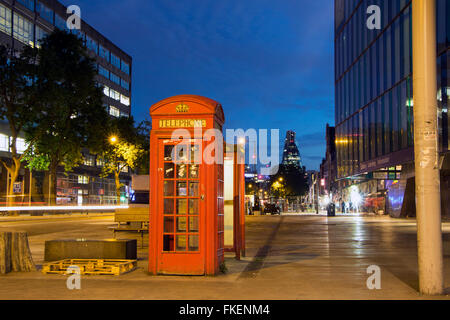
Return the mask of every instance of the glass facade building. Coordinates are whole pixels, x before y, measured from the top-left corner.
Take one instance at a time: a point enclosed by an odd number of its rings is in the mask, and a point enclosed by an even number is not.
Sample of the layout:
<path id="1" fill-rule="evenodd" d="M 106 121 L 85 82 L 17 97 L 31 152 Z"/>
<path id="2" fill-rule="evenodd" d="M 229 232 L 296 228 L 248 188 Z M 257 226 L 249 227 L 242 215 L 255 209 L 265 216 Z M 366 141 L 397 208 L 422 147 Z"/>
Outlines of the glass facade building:
<path id="1" fill-rule="evenodd" d="M 66 30 L 78 36 L 83 42 L 92 58 L 96 59 L 98 74 L 96 80 L 99 86 L 104 87 L 104 104 L 111 116 L 118 117 L 127 117 L 131 114 L 132 58 L 125 52 L 83 20 L 81 22 L 81 30 L 69 30 L 66 22 L 68 17 L 67 8 L 57 0 L 0 0 L 0 43 L 19 51 L 25 45 L 40 47 L 40 40 L 56 28 Z M 114 203 L 116 199 L 114 180 L 98 177 L 103 164 L 98 157 L 92 155 L 86 150 L 83 155 L 88 160 L 67 175 L 62 172 L 58 172 L 57 191 L 57 203 L 79 204 L 96 203 Z M 10 134 L 8 124 L 4 121 L 0 121 L 0 157 L 6 158 L 10 157 L 8 141 Z M 5 194 L 7 174 L 5 169 L 0 166 L 0 198 Z M 22 169 L 18 181 L 26 181 L 24 189 L 28 194 L 29 176 Z M 125 185 L 129 183 L 130 177 L 127 171 L 121 177 Z M 37 178 L 39 173 L 33 173 Z"/>
<path id="2" fill-rule="evenodd" d="M 373 172 L 381 171 L 380 179 L 385 185 L 381 188 L 388 189 L 389 181 L 398 180 L 404 164 L 410 163 L 414 160 L 413 145 L 414 141 L 413 130 L 412 43 L 412 0 L 335 0 L 335 112 L 338 179 L 350 179 L 373 178 Z M 448 101 L 450 94 L 449 72 L 450 14 L 450 0 L 437 0 L 438 90 L 437 94 L 440 141 L 440 150 L 444 155 L 449 149 L 449 140 Z M 365 23 L 370 16 L 367 12 L 370 5 L 377 5 L 380 9 L 381 28 L 370 30 Z M 382 172 L 386 172 L 384 180 Z"/>

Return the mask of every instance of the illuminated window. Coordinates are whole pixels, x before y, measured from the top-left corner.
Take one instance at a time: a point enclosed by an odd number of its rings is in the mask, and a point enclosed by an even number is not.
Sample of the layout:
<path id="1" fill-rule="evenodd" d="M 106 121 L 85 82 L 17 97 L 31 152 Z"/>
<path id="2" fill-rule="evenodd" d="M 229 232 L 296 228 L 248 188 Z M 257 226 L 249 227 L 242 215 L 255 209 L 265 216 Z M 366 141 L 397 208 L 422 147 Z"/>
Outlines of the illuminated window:
<path id="1" fill-rule="evenodd" d="M 0 135 L 0 151 L 4 151 L 8 152 L 9 150 L 9 137 L 7 135 L 1 134 Z"/>
<path id="2" fill-rule="evenodd" d="M 89 182 L 89 178 L 90 177 L 86 176 L 79 175 L 78 178 L 78 184 L 88 184 Z"/>
<path id="3" fill-rule="evenodd" d="M 37 26 L 35 26 L 35 30 L 36 34 L 35 39 L 35 43 L 36 47 L 40 48 L 40 41 L 48 35 L 48 33 L 44 31 L 44 30 Z"/>
<path id="4" fill-rule="evenodd" d="M 9 35 L 11 35 L 11 10 L 8 8 L 0 4 L 0 31 L 1 31 Z"/>
<path id="5" fill-rule="evenodd" d="M 104 94 L 105 95 L 109 97 L 109 93 L 110 89 L 108 86 L 104 86 L 103 92 Z"/>
<path id="6" fill-rule="evenodd" d="M 91 155 L 85 155 L 84 158 L 84 165 L 89 166 L 95 166 L 95 156 Z"/>
<path id="7" fill-rule="evenodd" d="M 120 110 L 117 108 L 113 106 L 110 106 L 109 113 L 111 115 L 115 117 L 119 117 L 120 115 Z"/>
<path id="8" fill-rule="evenodd" d="M 27 145 L 24 139 L 20 138 L 17 138 L 16 141 L 16 150 L 18 154 L 22 154 L 27 148 Z M 10 137 L 10 143 L 12 143 L 12 137 Z"/>
<path id="9" fill-rule="evenodd" d="M 104 160 L 102 158 L 98 157 L 97 157 L 96 161 L 96 165 L 99 167 L 103 167 L 104 165 Z"/>
<path id="10" fill-rule="evenodd" d="M 127 106 L 130 106 L 130 98 L 124 95 L 121 95 L 120 98 L 121 103 Z"/>
<path id="11" fill-rule="evenodd" d="M 115 100 L 120 101 L 120 93 L 111 88 L 110 87 L 109 94 L 110 98 L 114 99 Z"/>
<path id="12" fill-rule="evenodd" d="M 29 21 L 21 16 L 15 13 L 14 14 L 14 25 L 13 34 L 14 38 L 25 44 L 32 46 L 34 45 L 33 36 L 33 24 Z"/>

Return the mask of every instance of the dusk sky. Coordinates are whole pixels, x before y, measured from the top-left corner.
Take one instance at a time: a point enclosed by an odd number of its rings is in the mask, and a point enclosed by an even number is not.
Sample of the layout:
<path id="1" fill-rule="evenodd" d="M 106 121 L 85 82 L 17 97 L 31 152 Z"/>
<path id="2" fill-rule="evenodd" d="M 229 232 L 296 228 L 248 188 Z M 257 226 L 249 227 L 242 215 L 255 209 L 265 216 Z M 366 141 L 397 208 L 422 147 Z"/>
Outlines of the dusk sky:
<path id="1" fill-rule="evenodd" d="M 226 119 L 226 128 L 280 129 L 280 139 L 284 140 L 287 129 L 297 131 L 297 141 L 304 164 L 308 170 L 317 169 L 325 153 L 325 127 L 327 122 L 334 126 L 334 38 L 333 24 L 334 6 L 332 0 L 223 0 L 62 0 L 65 5 L 78 4 L 81 9 L 82 18 L 126 52 L 133 57 L 132 113 L 137 122 L 149 117 L 148 112 L 150 106 L 162 99 L 178 94 L 193 94 L 205 96 L 220 102 L 223 106 Z"/>

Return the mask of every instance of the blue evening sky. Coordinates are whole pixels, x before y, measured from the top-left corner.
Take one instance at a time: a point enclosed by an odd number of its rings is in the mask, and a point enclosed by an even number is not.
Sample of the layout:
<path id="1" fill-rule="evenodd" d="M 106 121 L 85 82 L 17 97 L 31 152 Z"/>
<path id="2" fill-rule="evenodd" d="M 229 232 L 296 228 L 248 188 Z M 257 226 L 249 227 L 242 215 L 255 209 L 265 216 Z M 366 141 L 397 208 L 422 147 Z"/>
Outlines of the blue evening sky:
<path id="1" fill-rule="evenodd" d="M 331 0 L 157 0 L 62 0 L 65 5 L 77 4 L 81 7 L 82 18 L 133 57 L 132 114 L 138 122 L 148 117 L 148 107 L 160 100 L 177 94 L 194 94 L 208 97 L 223 103 L 226 119 L 226 128 L 280 129 L 282 141 L 287 130 L 297 131 L 297 141 L 304 164 L 309 169 L 317 169 L 325 153 L 325 126 L 327 122 L 334 125 L 334 47 L 333 39 L 334 6 Z"/>

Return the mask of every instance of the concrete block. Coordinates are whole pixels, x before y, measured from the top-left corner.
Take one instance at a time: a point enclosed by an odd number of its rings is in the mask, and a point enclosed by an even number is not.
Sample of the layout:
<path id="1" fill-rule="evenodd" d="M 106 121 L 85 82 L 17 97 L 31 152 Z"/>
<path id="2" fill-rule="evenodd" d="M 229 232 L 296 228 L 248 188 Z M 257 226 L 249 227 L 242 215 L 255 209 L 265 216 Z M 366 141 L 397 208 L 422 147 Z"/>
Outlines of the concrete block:
<path id="1" fill-rule="evenodd" d="M 45 261 L 56 261 L 66 259 L 137 259 L 137 240 L 125 239 L 122 240 L 113 239 L 109 240 L 53 240 L 45 242 Z"/>

